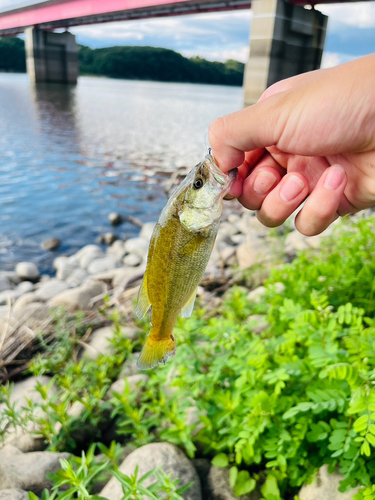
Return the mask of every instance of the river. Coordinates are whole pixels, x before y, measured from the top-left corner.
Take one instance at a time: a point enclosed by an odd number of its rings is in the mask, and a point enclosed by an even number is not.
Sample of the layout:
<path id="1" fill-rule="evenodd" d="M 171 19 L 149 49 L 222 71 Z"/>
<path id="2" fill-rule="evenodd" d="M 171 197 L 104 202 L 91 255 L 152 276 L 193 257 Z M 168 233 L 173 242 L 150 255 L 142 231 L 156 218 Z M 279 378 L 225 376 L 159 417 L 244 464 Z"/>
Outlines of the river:
<path id="1" fill-rule="evenodd" d="M 134 236 L 139 230 L 127 221 L 113 230 L 108 220 L 108 213 L 114 212 L 139 218 L 144 222 L 156 219 L 166 200 L 163 184 L 168 176 L 178 167 L 192 167 L 207 154 L 207 133 L 210 122 L 217 117 L 242 108 L 242 89 L 237 87 L 119 80 L 96 77 L 80 77 L 77 86 L 64 86 L 56 84 L 31 85 L 25 74 L 0 74 L 0 270 L 12 270 L 18 261 L 33 261 L 42 272 L 52 272 L 52 260 L 58 255 L 73 253 L 85 244 L 96 243 L 100 234 L 113 231 L 121 238 Z M 41 250 L 41 242 L 50 237 L 58 237 L 63 243 L 55 253 Z"/>

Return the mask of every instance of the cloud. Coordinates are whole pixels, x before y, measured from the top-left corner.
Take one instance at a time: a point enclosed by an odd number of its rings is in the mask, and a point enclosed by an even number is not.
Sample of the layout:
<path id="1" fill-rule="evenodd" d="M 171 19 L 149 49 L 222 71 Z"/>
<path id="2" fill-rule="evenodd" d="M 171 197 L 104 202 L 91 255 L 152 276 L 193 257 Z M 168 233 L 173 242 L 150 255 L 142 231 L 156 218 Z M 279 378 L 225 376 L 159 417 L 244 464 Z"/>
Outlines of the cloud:
<path id="1" fill-rule="evenodd" d="M 354 4 L 340 4 L 326 5 L 322 4 L 316 6 L 316 9 L 329 16 L 329 29 L 333 31 L 339 31 L 349 28 L 347 27 L 364 28 L 375 28 L 375 2 L 365 1 L 367 2 L 357 2 Z"/>
<path id="2" fill-rule="evenodd" d="M 249 34 L 251 19 L 251 10 L 183 16 L 109 23 L 98 25 L 75 27 L 70 30 L 77 36 L 77 42 L 94 47 L 102 47 L 110 45 L 148 45 L 169 48 L 180 52 L 188 57 L 197 55 L 213 60 L 225 60 L 229 58 L 234 58 L 245 61 L 247 57 Z"/>
<path id="3" fill-rule="evenodd" d="M 334 52 L 329 52 L 325 51 L 323 55 L 323 57 L 321 67 L 324 68 L 330 68 L 346 62 L 348 62 L 356 58 L 355 57 L 355 56 L 347 54 L 340 53 Z"/>

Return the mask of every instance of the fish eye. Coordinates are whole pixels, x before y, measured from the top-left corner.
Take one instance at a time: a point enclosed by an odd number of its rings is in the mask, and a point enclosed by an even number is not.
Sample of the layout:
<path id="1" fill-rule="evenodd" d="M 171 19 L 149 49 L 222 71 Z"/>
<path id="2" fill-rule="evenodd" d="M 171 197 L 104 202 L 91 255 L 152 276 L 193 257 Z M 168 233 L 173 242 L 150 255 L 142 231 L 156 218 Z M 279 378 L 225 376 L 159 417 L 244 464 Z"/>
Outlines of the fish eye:
<path id="1" fill-rule="evenodd" d="M 203 180 L 200 178 L 199 178 L 195 180 L 193 185 L 195 189 L 199 189 L 203 187 Z"/>

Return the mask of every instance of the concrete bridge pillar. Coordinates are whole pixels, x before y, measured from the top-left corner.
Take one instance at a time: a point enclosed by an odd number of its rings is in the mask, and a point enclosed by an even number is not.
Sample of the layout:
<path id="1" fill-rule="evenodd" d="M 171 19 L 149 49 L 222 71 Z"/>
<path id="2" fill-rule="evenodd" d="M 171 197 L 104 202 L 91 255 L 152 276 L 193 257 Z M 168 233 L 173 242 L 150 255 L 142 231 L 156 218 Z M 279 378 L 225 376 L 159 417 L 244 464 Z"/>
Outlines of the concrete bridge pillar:
<path id="1" fill-rule="evenodd" d="M 328 17 L 316 10 L 308 10 L 300 6 L 292 5 L 283 0 L 252 0 L 253 16 L 250 35 L 250 50 L 249 59 L 246 65 L 244 79 L 244 97 L 245 105 L 251 105 L 258 101 L 264 90 L 277 81 L 305 72 L 320 68 L 321 61 L 324 47 Z"/>
<path id="2" fill-rule="evenodd" d="M 26 47 L 27 71 L 32 82 L 45 82 L 66 83 L 73 84 L 77 83 L 78 71 L 78 48 L 76 43 L 75 36 L 68 32 L 60 33 L 56 33 L 49 31 L 44 31 L 34 27 L 30 27 L 25 30 L 26 38 Z"/>

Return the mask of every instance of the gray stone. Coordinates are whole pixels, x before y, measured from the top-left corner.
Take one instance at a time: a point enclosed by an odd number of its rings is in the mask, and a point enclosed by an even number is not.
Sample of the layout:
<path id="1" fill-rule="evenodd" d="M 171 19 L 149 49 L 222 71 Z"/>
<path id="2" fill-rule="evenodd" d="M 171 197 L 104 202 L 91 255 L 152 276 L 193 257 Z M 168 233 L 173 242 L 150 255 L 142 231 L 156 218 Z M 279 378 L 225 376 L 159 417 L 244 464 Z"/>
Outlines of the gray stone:
<path id="1" fill-rule="evenodd" d="M 309 247 L 316 249 L 320 247 L 322 240 L 327 235 L 324 233 L 321 234 L 309 237 L 306 237 L 306 242 Z"/>
<path id="2" fill-rule="evenodd" d="M 207 477 L 207 488 L 209 492 L 209 498 L 212 500 L 258 500 L 263 496 L 256 490 L 255 490 L 249 494 L 244 495 L 239 497 L 235 496 L 233 489 L 230 485 L 229 480 L 229 469 L 225 468 L 220 468 L 215 466 L 211 466 L 210 470 Z"/>
<path id="3" fill-rule="evenodd" d="M 41 495 L 44 488 L 50 488 L 53 482 L 46 478 L 46 474 L 57 471 L 60 467 L 60 459 L 69 459 L 69 453 L 37 452 L 23 453 L 15 447 L 7 444 L 0 452 L 0 489 L 18 488 L 33 492 L 37 495 Z"/>
<path id="4" fill-rule="evenodd" d="M 144 239 L 149 242 L 151 240 L 152 234 L 156 224 L 152 222 L 148 222 L 148 223 L 143 224 L 142 228 L 140 232 L 139 237 Z"/>
<path id="5" fill-rule="evenodd" d="M 108 325 L 107 327 L 103 327 L 96 330 L 91 334 L 83 353 L 84 357 L 87 357 L 91 359 L 95 359 L 101 354 L 108 354 L 112 353 L 113 349 L 112 344 L 110 341 L 114 334 L 113 327 Z"/>
<path id="6" fill-rule="evenodd" d="M 137 268 L 129 267 L 122 268 L 115 270 L 118 271 L 114 273 L 112 283 L 114 287 L 118 286 L 131 281 L 134 281 L 134 279 L 141 279 L 145 271 L 146 266 L 143 262 L 141 265 L 136 267 Z"/>
<path id="7" fill-rule="evenodd" d="M 243 233 L 248 238 L 265 237 L 269 233 L 270 229 L 264 226 L 257 218 L 252 215 L 244 214 L 240 221 L 236 225 L 239 231 Z"/>
<path id="8" fill-rule="evenodd" d="M 238 263 L 241 270 L 248 268 L 256 264 L 260 264 L 266 262 L 270 257 L 270 253 L 268 249 L 264 245 L 262 241 L 258 239 L 251 239 L 247 238 L 245 242 L 238 247 L 237 246 L 236 254 Z"/>
<path id="9" fill-rule="evenodd" d="M 79 265 L 82 269 L 86 269 L 93 260 L 104 257 L 105 255 L 100 247 L 97 245 L 90 244 L 85 246 L 77 252 L 74 256 L 78 261 Z"/>
<path id="10" fill-rule="evenodd" d="M 109 220 L 112 225 L 118 225 L 124 222 L 124 218 L 119 214 L 115 212 L 113 212 L 109 214 L 108 217 Z"/>
<path id="11" fill-rule="evenodd" d="M 99 237 L 99 241 L 100 243 L 104 243 L 108 245 L 110 245 L 116 241 L 117 239 L 118 241 L 118 236 L 113 233 L 109 233 L 111 232 L 103 234 Z"/>
<path id="12" fill-rule="evenodd" d="M 0 292 L 7 290 L 11 288 L 11 284 L 10 281 L 7 276 L 2 273 L 0 273 Z"/>
<path id="13" fill-rule="evenodd" d="M 222 222 L 219 229 L 219 234 L 223 234 L 231 236 L 239 233 L 240 232 L 237 226 L 228 222 Z"/>
<path id="14" fill-rule="evenodd" d="M 10 403 L 15 405 L 15 410 L 22 412 L 22 408 L 28 408 L 27 399 L 35 404 L 39 404 L 43 402 L 42 396 L 37 392 L 35 388 L 38 382 L 45 387 L 50 383 L 52 377 L 44 376 L 33 376 L 18 382 L 15 382 L 12 393 L 10 397 Z M 37 434 L 38 429 L 33 422 L 29 421 L 28 422 L 26 431 L 15 430 L 13 427 L 8 430 L 9 434 L 5 437 L 5 444 L 9 444 L 24 452 L 43 450 L 46 446 L 42 437 Z M 8 418 L 2 413 L 5 409 L 5 405 L 0 405 L 0 421 Z M 48 392 L 50 398 L 56 393 L 56 387 L 52 386 Z M 38 415 L 42 415 L 43 412 L 39 407 L 36 411 Z M 1 480 L 0 487 L 1 489 Z"/>
<path id="15" fill-rule="evenodd" d="M 119 379 L 113 383 L 110 387 L 109 392 L 112 393 L 114 392 L 122 394 L 124 392 L 127 382 L 129 385 L 130 394 L 137 393 L 136 401 L 138 399 L 143 389 L 142 385 L 149 380 L 149 376 L 143 373 L 139 373 L 125 378 Z"/>
<path id="16" fill-rule="evenodd" d="M 9 281 L 10 285 L 16 285 L 20 282 L 20 278 L 19 277 L 15 271 L 2 271 L 1 274 L 4 277 Z"/>
<path id="17" fill-rule="evenodd" d="M 107 255 L 110 255 L 114 257 L 117 261 L 121 261 L 124 256 L 126 253 L 124 246 L 124 242 L 120 240 L 116 240 L 107 250 Z"/>
<path id="18" fill-rule="evenodd" d="M 266 316 L 257 314 L 256 314 L 249 316 L 247 320 L 249 324 L 251 329 L 254 333 L 259 334 L 261 333 L 270 326 L 270 323 L 266 320 Z"/>
<path id="19" fill-rule="evenodd" d="M 17 285 L 16 290 L 22 294 L 28 293 L 34 290 L 34 285 L 32 282 L 28 281 L 23 281 Z"/>
<path id="20" fill-rule="evenodd" d="M 137 356 L 131 355 L 133 356 L 129 358 L 123 363 L 120 374 L 118 378 L 121 379 L 134 375 L 135 375 L 139 373 L 139 371 L 137 367 L 137 359 L 139 354 L 139 352 Z"/>
<path id="21" fill-rule="evenodd" d="M 247 297 L 247 300 L 252 302 L 255 303 L 260 303 L 267 290 L 266 289 L 264 286 L 260 286 L 255 289 L 250 291 Z"/>
<path id="22" fill-rule="evenodd" d="M 63 281 L 67 279 L 74 271 L 76 269 L 79 267 L 79 261 L 73 255 L 72 257 L 68 257 L 64 258 L 61 257 L 55 260 L 57 272 L 56 273 L 56 278 L 59 280 Z"/>
<path id="23" fill-rule="evenodd" d="M 123 262 L 125 266 L 133 267 L 137 266 L 142 262 L 142 258 L 138 255 L 133 254 L 129 254 L 124 257 Z"/>
<path id="24" fill-rule="evenodd" d="M 13 302 L 21 296 L 21 291 L 9 289 L 2 292 L 0 292 L 0 305 L 7 305 L 10 300 L 11 304 Z"/>
<path id="25" fill-rule="evenodd" d="M 102 294 L 104 290 L 102 284 L 92 281 L 88 281 L 79 287 L 62 292 L 51 299 L 48 303 L 49 306 L 54 307 L 65 307 L 68 311 L 73 312 L 79 310 L 87 310 L 93 307 L 92 299 L 96 298 Z M 98 305 L 101 301 L 97 301 L 94 305 Z"/>
<path id="26" fill-rule="evenodd" d="M 84 270 L 80 268 L 76 268 L 70 275 L 66 280 L 66 284 L 67 283 L 72 287 L 77 287 L 81 285 L 87 279 L 88 275 L 88 273 Z"/>
<path id="27" fill-rule="evenodd" d="M 68 257 L 64 255 L 56 257 L 53 261 L 53 268 L 56 270 L 58 270 L 59 267 L 61 262 L 64 261 L 65 261 L 69 258 Z"/>
<path id="28" fill-rule="evenodd" d="M 114 269 L 114 268 L 118 267 L 118 263 L 114 258 L 110 256 L 106 256 L 106 257 L 95 259 L 88 265 L 87 270 L 89 274 L 95 274 L 103 272 Z"/>
<path id="29" fill-rule="evenodd" d="M 149 242 L 146 240 L 142 238 L 131 238 L 126 241 L 124 247 L 126 251 L 126 253 L 133 254 L 140 256 L 142 259 L 145 258 L 148 252 Z"/>
<path id="30" fill-rule="evenodd" d="M 344 479 L 342 475 L 338 473 L 328 474 L 328 465 L 324 465 L 317 472 L 314 482 L 308 485 L 304 485 L 300 491 L 298 497 L 302 500 L 352 500 L 354 494 L 358 492 L 358 487 L 344 493 L 339 492 L 338 489 L 340 485 L 340 481 Z"/>
<path id="31" fill-rule="evenodd" d="M 37 292 L 30 292 L 24 294 L 18 298 L 15 302 L 12 311 L 14 315 L 19 314 L 27 304 L 38 302 L 40 300 L 38 296 L 37 297 Z"/>
<path id="32" fill-rule="evenodd" d="M 16 265 L 16 266 L 15 270 L 18 276 L 21 280 L 35 281 L 38 280 L 38 279 L 40 275 L 39 271 L 37 267 L 34 263 L 30 262 L 21 262 Z"/>
<path id="33" fill-rule="evenodd" d="M 29 328 L 34 329 L 38 327 L 39 325 L 50 317 L 50 309 L 46 304 L 38 302 L 32 302 L 23 306 L 22 309 L 19 306 L 15 311 L 13 308 L 13 316 L 20 321 L 23 321 Z"/>
<path id="34" fill-rule="evenodd" d="M 118 470 L 128 476 L 134 473 L 137 464 L 139 468 L 139 477 L 141 477 L 153 468 L 160 467 L 168 474 L 172 474 L 172 478 L 180 480 L 179 486 L 183 486 L 190 482 L 195 484 L 182 495 L 185 500 L 202 500 L 201 490 L 199 477 L 191 461 L 175 446 L 168 443 L 151 443 L 139 448 L 129 455 L 121 465 Z M 110 500 L 121 500 L 123 496 L 121 485 L 115 478 L 112 478 L 100 493 L 101 496 Z M 155 482 L 155 478 L 151 476 L 143 483 L 146 487 Z"/>
<path id="35" fill-rule="evenodd" d="M 8 489 L 0 490 L 0 500 L 28 500 L 28 492 L 18 488 L 11 488 L 13 489 Z"/>
<path id="36" fill-rule="evenodd" d="M 64 281 L 56 279 L 52 279 L 40 286 L 36 294 L 37 298 L 42 301 L 47 301 L 56 295 L 70 288 L 68 284 Z"/>
<path id="37" fill-rule="evenodd" d="M 57 238 L 53 237 L 42 242 L 41 247 L 42 245 L 42 248 L 48 251 L 51 251 L 56 249 L 60 247 L 61 243 L 61 240 Z"/>
<path id="38" fill-rule="evenodd" d="M 308 243 L 307 245 L 306 237 L 296 230 L 294 230 L 287 235 L 285 242 L 285 252 L 289 255 L 295 255 L 296 251 L 299 251 L 304 250 L 308 248 Z"/>

